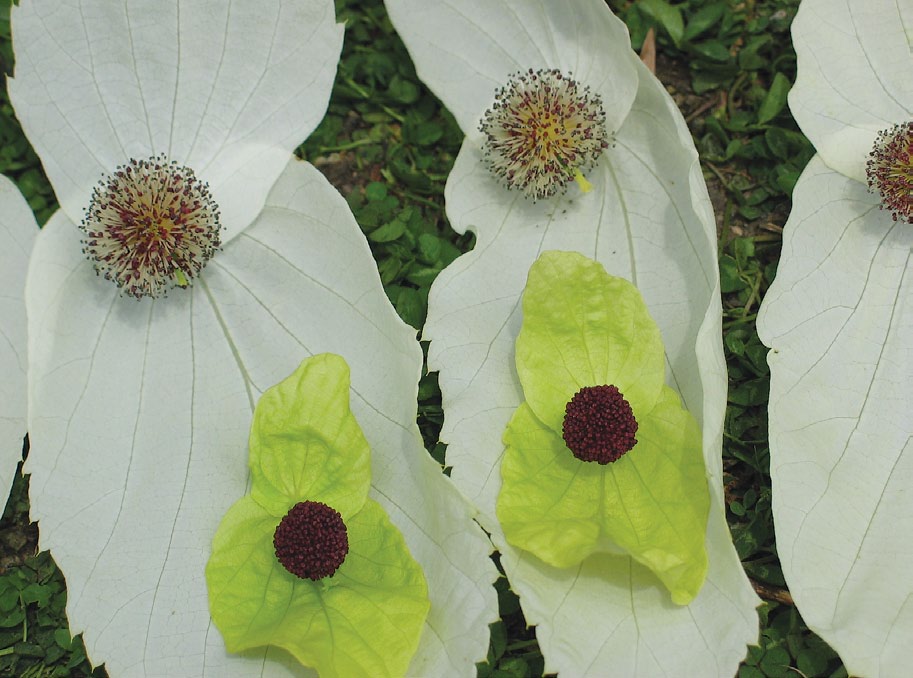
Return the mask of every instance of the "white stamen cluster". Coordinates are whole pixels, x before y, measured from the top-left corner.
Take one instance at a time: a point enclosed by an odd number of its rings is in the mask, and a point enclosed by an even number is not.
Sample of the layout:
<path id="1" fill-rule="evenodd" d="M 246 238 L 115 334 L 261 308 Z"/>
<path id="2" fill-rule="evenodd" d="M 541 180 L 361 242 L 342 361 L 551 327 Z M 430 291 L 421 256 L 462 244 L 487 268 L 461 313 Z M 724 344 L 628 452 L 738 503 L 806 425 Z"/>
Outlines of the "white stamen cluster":
<path id="1" fill-rule="evenodd" d="M 220 246 L 219 209 L 210 194 L 208 185 L 198 180 L 192 170 L 160 155 L 147 159 L 131 160 L 100 181 L 96 187 L 80 228 L 85 232 L 83 252 L 93 261 L 97 273 L 112 281 L 125 293 L 137 298 L 162 296 L 173 286 L 187 287 Z"/>
<path id="2" fill-rule="evenodd" d="M 519 189 L 535 200 L 563 193 L 571 181 L 582 177 L 582 172 L 591 168 L 608 145 L 609 138 L 601 97 L 556 69 L 530 71 L 512 75 L 506 86 L 496 91 L 494 104 L 484 114 L 479 130 L 486 135 L 485 159 L 490 169 L 509 189 Z"/>
<path id="3" fill-rule="evenodd" d="M 884 130 L 879 133 L 868 159 L 866 170 L 868 187 L 874 192 L 878 193 L 882 201 L 881 208 L 891 212 L 893 220 L 913 224 L 913 121 L 899 124 L 888 130 Z"/>

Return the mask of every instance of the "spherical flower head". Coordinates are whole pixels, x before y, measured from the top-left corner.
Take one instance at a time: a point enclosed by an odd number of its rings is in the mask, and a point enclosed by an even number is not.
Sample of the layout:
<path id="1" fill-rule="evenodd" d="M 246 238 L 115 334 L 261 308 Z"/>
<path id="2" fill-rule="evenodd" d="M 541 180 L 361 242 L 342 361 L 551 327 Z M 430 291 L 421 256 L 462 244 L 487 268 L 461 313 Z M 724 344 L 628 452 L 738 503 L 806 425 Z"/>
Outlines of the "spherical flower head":
<path id="1" fill-rule="evenodd" d="M 613 384 L 581 388 L 567 404 L 563 426 L 563 437 L 566 445 L 580 461 L 594 461 L 602 465 L 616 461 L 635 446 L 638 425 L 629 403 Z"/>
<path id="2" fill-rule="evenodd" d="M 112 281 L 127 294 L 137 298 L 162 296 L 173 286 L 185 287 L 198 275 L 220 245 L 219 209 L 211 197 L 208 185 L 198 180 L 193 171 L 159 155 L 148 159 L 128 161 L 98 183 L 80 227 L 84 233 L 83 251 L 94 264 L 97 273 Z"/>
<path id="3" fill-rule="evenodd" d="M 286 570 L 300 578 L 316 581 L 333 575 L 345 559 L 349 549 L 346 527 L 340 514 L 332 508 L 320 502 L 304 501 L 296 504 L 280 522 L 275 531 L 273 541 L 276 557 Z"/>
<path id="4" fill-rule="evenodd" d="M 509 188 L 522 190 L 532 199 L 541 199 L 565 192 L 571 180 L 579 180 L 584 190 L 590 190 L 582 172 L 592 167 L 608 144 L 605 113 L 600 96 L 556 69 L 530 71 L 513 75 L 505 86 L 496 92 L 494 104 L 484 114 L 479 130 L 486 135 L 485 158 L 491 171 Z"/>
<path id="5" fill-rule="evenodd" d="M 913 223 L 913 121 L 895 125 L 892 129 L 880 131 L 867 161 L 866 173 L 869 188 L 880 195 L 883 209 L 890 211 L 894 220 Z"/>

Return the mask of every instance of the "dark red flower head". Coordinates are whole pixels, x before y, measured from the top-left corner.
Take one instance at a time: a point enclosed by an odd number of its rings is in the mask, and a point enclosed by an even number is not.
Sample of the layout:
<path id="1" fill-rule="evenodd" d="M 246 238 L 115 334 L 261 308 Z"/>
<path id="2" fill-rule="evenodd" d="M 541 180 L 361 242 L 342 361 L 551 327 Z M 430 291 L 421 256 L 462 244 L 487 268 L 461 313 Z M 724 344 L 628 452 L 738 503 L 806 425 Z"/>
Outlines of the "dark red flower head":
<path id="1" fill-rule="evenodd" d="M 277 558 L 286 570 L 300 578 L 307 578 L 315 581 L 333 575 L 345 559 L 349 549 L 346 528 L 341 516 L 336 510 L 320 502 L 307 501 L 297 503 L 280 522 L 275 531 L 273 541 Z"/>
<path id="2" fill-rule="evenodd" d="M 602 385 L 581 388 L 567 404 L 563 427 L 563 437 L 567 446 L 577 458 L 583 461 L 594 461 L 602 465 L 615 461 L 635 446 L 638 425 L 630 405 L 615 385 Z"/>

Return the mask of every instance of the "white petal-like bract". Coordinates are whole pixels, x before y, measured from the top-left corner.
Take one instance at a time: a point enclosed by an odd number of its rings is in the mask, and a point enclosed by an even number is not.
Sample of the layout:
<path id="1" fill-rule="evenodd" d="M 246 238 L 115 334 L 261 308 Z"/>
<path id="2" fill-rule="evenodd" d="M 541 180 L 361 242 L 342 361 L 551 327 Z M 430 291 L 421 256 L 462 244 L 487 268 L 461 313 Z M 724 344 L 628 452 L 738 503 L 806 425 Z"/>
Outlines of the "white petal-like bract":
<path id="1" fill-rule="evenodd" d="M 865 164 L 878 131 L 913 120 L 913 3 L 908 0 L 803 0 L 792 28 L 799 69 L 789 100 L 794 117 L 818 151 L 796 184 L 776 279 L 761 305 L 757 325 L 761 340 L 772 349 L 767 358 L 771 369 L 769 425 L 773 510 L 779 555 L 787 582 L 806 623 L 837 650 L 850 674 L 870 677 L 907 675 L 913 626 L 913 571 L 909 568 L 913 523 L 907 488 L 913 478 L 911 441 L 913 437 L 913 346 L 909 341 L 913 312 L 909 274 L 913 232 L 907 223 L 895 222 L 866 188 Z"/>
<path id="2" fill-rule="evenodd" d="M 828 168 L 820 157 L 812 159 L 796 186 L 777 277 L 766 296 L 758 318 L 759 336 L 771 348 L 770 445 L 773 508 L 779 555 L 789 588 L 807 624 L 838 651 L 850 674 L 872 678 L 908 675 L 913 625 L 913 527 L 913 347 L 913 228 L 892 220 L 863 185 Z"/>
<path id="3" fill-rule="evenodd" d="M 430 340 L 429 367 L 439 370 L 446 418 L 442 432 L 454 482 L 480 508 L 482 522 L 503 554 L 502 563 L 530 623 L 535 625 L 548 670 L 568 675 L 678 676 L 682 675 L 731 676 L 757 634 L 756 598 L 741 567 L 725 523 L 722 490 L 721 443 L 726 384 L 721 342 L 721 319 L 714 222 L 695 151 L 681 116 L 659 82 L 630 54 L 640 81 L 636 99 L 614 143 L 589 176 L 593 191 L 535 203 L 499 187 L 480 164 L 480 152 L 471 139 L 466 140 L 447 184 L 447 212 L 456 231 L 472 230 L 477 236 L 476 247 L 442 272 L 431 291 L 425 337 Z M 638 286 L 662 332 L 667 351 L 667 378 L 702 425 L 705 457 L 713 504 L 707 542 L 711 565 L 707 580 L 699 596 L 687 608 L 673 605 L 667 593 L 647 571 L 627 557 L 599 555 L 570 570 L 556 570 L 507 545 L 495 516 L 505 424 L 523 398 L 514 365 L 514 344 L 521 322 L 520 299 L 530 264 L 547 249 L 576 250 L 601 262 L 611 274 L 627 277 Z"/>
<path id="4" fill-rule="evenodd" d="M 0 376 L 0 479 L 0 496 L 4 505 L 17 467 L 21 460 L 23 441 L 26 431 L 26 407 L 27 341 L 24 289 L 28 260 L 38 228 L 30 208 L 13 182 L 0 174 Z"/>
<path id="5" fill-rule="evenodd" d="M 913 119 L 913 9 L 911 0 L 803 0 L 792 26 L 792 34 L 797 56 L 797 80 L 789 95 L 790 109 L 802 130 L 831 168 L 859 181 L 865 181 L 865 163 L 879 130 Z"/>
<path id="6" fill-rule="evenodd" d="M 8 87 L 18 119 L 40 158 L 62 208 L 76 224 L 82 219 L 95 183 L 131 158 L 142 159 L 162 154 L 194 170 L 199 179 L 208 182 L 221 211 L 225 243 L 254 220 L 293 149 L 310 134 L 324 115 L 342 44 L 343 26 L 336 24 L 332 0 L 261 1 L 254 3 L 213 1 L 167 2 L 88 0 L 27 0 L 11 10 L 16 66 Z"/>
<path id="7" fill-rule="evenodd" d="M 227 508 L 247 491 L 247 438 L 252 409 L 260 393 L 292 372 L 303 358 L 322 351 L 342 354 L 352 369 L 352 408 L 372 447 L 372 496 L 383 504 L 426 573 L 432 607 L 412 669 L 416 675 L 470 675 L 488 649 L 488 623 L 496 619 L 495 570 L 487 556 L 491 545 L 473 523 L 471 510 L 425 451 L 415 422 L 417 389 L 423 359 L 413 331 L 400 320 L 386 298 L 369 249 L 344 200 L 312 166 L 293 160 L 270 194 L 258 220 L 223 249 L 188 294 L 178 290 L 166 299 L 135 301 L 96 278 L 89 263 L 73 255 L 79 234 L 61 210 L 38 237 L 27 284 L 30 348 L 31 516 L 39 521 L 41 547 L 50 549 L 68 580 L 68 617 L 74 633 L 83 632 L 90 659 L 105 663 L 112 676 L 227 677 L 306 675 L 276 649 L 230 657 L 209 617 L 204 571 L 215 529 Z"/>

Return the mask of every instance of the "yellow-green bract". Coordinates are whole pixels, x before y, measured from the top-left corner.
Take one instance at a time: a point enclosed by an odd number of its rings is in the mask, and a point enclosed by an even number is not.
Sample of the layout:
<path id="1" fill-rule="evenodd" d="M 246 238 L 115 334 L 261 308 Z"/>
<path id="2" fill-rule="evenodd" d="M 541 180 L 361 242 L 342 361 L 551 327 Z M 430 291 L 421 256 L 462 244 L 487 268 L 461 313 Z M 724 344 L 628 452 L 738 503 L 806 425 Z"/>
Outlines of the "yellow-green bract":
<path id="1" fill-rule="evenodd" d="M 370 449 L 349 407 L 349 367 L 339 355 L 321 354 L 305 360 L 292 375 L 264 393 L 255 410 L 250 439 L 251 494 L 237 501 L 224 517 L 213 540 L 213 552 L 206 569 L 211 614 L 231 653 L 266 645 L 280 646 L 324 676 L 403 676 L 415 651 L 430 606 L 424 574 L 406 547 L 405 540 L 378 503 L 367 498 L 370 481 Z M 280 520 L 296 503 L 304 501 L 322 502 L 340 512 L 348 530 L 349 553 L 333 576 L 317 581 L 295 577 L 280 564 L 274 553 L 273 534 Z"/>
<path id="2" fill-rule="evenodd" d="M 517 370 L 526 401 L 518 407 L 503 436 L 507 448 L 501 467 L 503 483 L 496 510 L 508 541 L 555 567 L 571 567 L 596 552 L 626 553 L 650 569 L 671 592 L 673 603 L 688 604 L 701 589 L 708 567 L 705 538 L 709 506 L 709 496 L 701 448 L 701 433 L 693 417 L 681 407 L 679 395 L 664 383 L 664 351 L 660 334 L 636 288 L 626 280 L 608 275 L 600 264 L 577 253 L 552 251 L 543 253 L 531 267 L 523 297 L 523 324 L 516 343 Z M 615 385 L 630 404 L 638 424 L 636 446 L 608 466 L 577 460 L 566 446 L 561 432 L 566 405 L 580 388 L 600 385 Z"/>

